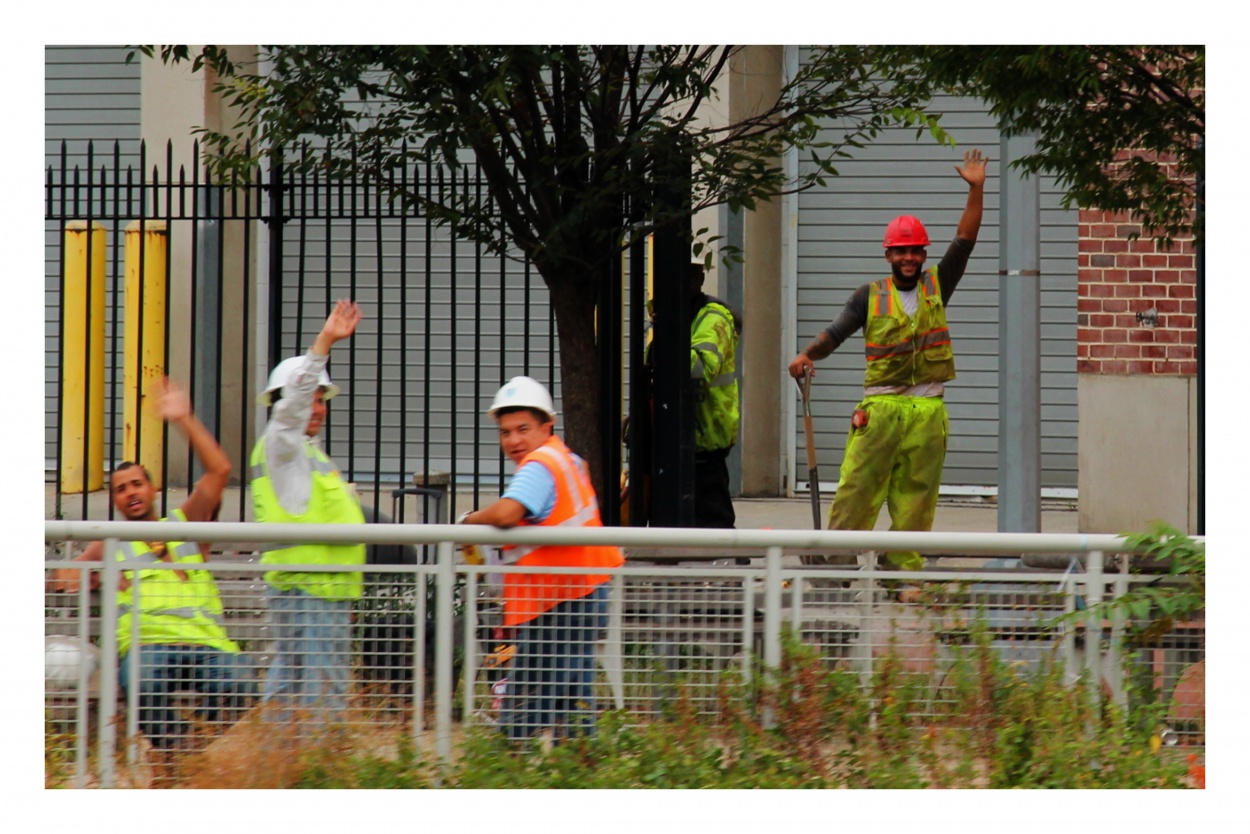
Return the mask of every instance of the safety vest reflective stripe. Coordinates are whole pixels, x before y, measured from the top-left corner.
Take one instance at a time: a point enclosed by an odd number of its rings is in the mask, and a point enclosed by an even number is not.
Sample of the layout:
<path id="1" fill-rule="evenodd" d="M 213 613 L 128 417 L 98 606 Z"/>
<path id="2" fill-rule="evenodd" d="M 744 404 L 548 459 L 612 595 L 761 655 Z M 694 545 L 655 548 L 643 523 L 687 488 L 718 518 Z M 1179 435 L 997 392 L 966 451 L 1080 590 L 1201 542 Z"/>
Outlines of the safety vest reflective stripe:
<path id="1" fill-rule="evenodd" d="M 707 342 L 691 346 L 692 350 L 696 351 L 696 362 L 691 371 L 691 379 L 701 380 L 705 372 L 703 359 L 698 352 L 705 351 L 714 354 L 720 364 L 724 365 L 724 357 L 715 343 Z M 735 380 L 735 375 L 731 373 L 722 373 L 713 379 L 708 387 L 718 387 L 732 384 Z"/>
<path id="2" fill-rule="evenodd" d="M 167 616 L 173 616 L 188 619 L 193 619 L 199 615 L 220 624 L 221 620 L 220 615 L 204 607 L 186 606 L 166 608 L 152 608 L 143 610 L 144 616 L 160 615 Z M 134 609 L 132 604 L 127 603 L 118 605 L 118 613 L 119 617 L 129 613 Z"/>
<path id="3" fill-rule="evenodd" d="M 875 314 L 879 316 L 887 316 L 892 314 L 892 295 L 890 291 L 890 286 L 888 281 L 879 281 L 874 283 L 875 291 L 875 303 L 876 305 Z"/>
<path id="4" fill-rule="evenodd" d="M 692 345 L 692 349 L 696 351 L 708 351 L 714 354 L 719 360 L 723 361 L 723 357 L 717 345 L 712 342 L 704 342 L 698 344 Z"/>
<path id="5" fill-rule="evenodd" d="M 135 542 L 125 541 L 118 544 L 119 549 L 127 560 L 152 563 L 162 560 L 151 550 L 147 550 L 142 553 L 136 553 Z M 184 557 L 199 554 L 199 546 L 194 542 L 183 542 L 176 545 L 170 552 L 176 557 Z"/>
<path id="6" fill-rule="evenodd" d="M 915 348 L 911 340 L 891 345 L 879 345 L 867 343 L 865 345 L 866 357 L 869 362 L 893 356 L 905 355 L 914 352 Z"/>
<path id="7" fill-rule="evenodd" d="M 262 544 L 256 551 L 264 553 L 284 550 L 302 546 L 302 543 L 292 543 L 271 542 Z"/>
<path id="8" fill-rule="evenodd" d="M 571 468 L 572 463 L 569 458 L 544 445 L 532 453 L 535 459 L 540 458 L 550 464 L 549 470 L 560 473 L 566 492 L 574 503 L 574 513 L 567 519 L 551 526 L 571 526 L 580 527 L 598 516 L 597 500 L 591 495 L 588 501 L 584 501 L 577 487 L 577 480 Z M 517 546 L 512 555 L 514 559 L 520 559 L 540 546 Z"/>
<path id="9" fill-rule="evenodd" d="M 923 349 L 950 342 L 949 328 L 943 327 L 941 328 L 936 328 L 918 336 L 916 340 L 918 349 Z"/>
<path id="10" fill-rule="evenodd" d="M 308 458 L 313 471 L 323 474 L 334 474 L 338 472 L 337 468 L 331 461 L 323 459 L 314 455 L 309 455 Z M 266 463 L 263 459 L 262 461 L 250 465 L 251 478 L 255 480 L 263 477 L 267 477 Z"/>
<path id="11" fill-rule="evenodd" d="M 696 331 L 708 315 L 717 315 L 728 320 L 732 328 L 732 320 L 726 316 L 724 312 L 710 306 L 706 306 L 696 320 L 692 329 Z"/>
<path id="12" fill-rule="evenodd" d="M 926 294 L 933 295 L 937 293 L 938 289 L 935 276 L 932 271 L 927 271 L 925 274 L 924 284 Z"/>
<path id="13" fill-rule="evenodd" d="M 696 333 L 706 317 L 710 315 L 716 315 L 726 319 L 732 328 L 732 321 L 720 310 L 709 305 L 705 307 L 696 320 L 691 330 Z M 693 351 L 708 351 L 715 355 L 719 363 L 724 364 L 724 358 L 716 342 L 702 342 L 691 346 Z M 704 364 L 701 357 L 696 357 L 696 363 L 691 373 L 692 379 L 701 379 L 704 373 Z M 730 384 L 734 379 L 731 374 L 728 381 L 722 381 L 725 375 L 720 375 L 711 383 L 711 387 Z"/>
<path id="14" fill-rule="evenodd" d="M 149 550 L 142 553 L 136 553 L 132 542 L 119 542 L 119 549 L 126 560 L 148 563 L 152 563 L 159 560 L 155 553 Z"/>
<path id="15" fill-rule="evenodd" d="M 908 354 L 912 352 L 950 343 L 950 335 L 948 327 L 934 329 L 918 336 L 913 340 L 891 345 L 866 344 L 865 348 L 867 361 L 873 361 L 888 357 Z"/>

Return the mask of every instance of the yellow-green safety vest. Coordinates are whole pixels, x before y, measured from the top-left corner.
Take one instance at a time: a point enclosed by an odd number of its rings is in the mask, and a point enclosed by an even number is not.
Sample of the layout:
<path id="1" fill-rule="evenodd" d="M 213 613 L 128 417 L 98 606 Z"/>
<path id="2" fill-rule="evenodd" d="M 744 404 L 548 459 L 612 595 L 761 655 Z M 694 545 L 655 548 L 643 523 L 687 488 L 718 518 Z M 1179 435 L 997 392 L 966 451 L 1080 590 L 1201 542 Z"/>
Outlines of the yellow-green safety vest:
<path id="1" fill-rule="evenodd" d="M 700 309 L 691 326 L 691 375 L 696 385 L 696 420 L 695 445 L 697 452 L 727 449 L 735 445 L 739 424 L 739 391 L 736 373 L 737 335 L 731 310 L 716 301 L 710 301 Z"/>
<path id="2" fill-rule="evenodd" d="M 124 656 L 131 646 L 136 589 L 139 613 L 139 641 L 140 645 L 169 644 L 201 645 L 236 654 L 240 649 L 228 636 L 222 623 L 223 607 L 211 571 L 184 569 L 188 579 L 182 580 L 174 569 L 149 569 L 137 568 L 123 571 L 131 584 L 126 590 L 118 592 L 118 612 L 117 637 L 119 654 Z M 172 563 L 189 565 L 203 564 L 204 560 L 197 543 L 170 541 L 164 543 Z M 119 542 L 118 559 L 154 563 L 162 560 L 145 541 Z M 160 520 L 187 521 L 181 510 L 176 510 L 172 518 Z"/>
<path id="3" fill-rule="evenodd" d="M 302 515 L 291 515 L 282 508 L 274 491 L 268 470 L 263 437 L 253 449 L 250 463 L 252 499 L 256 520 L 262 522 L 320 524 L 363 524 L 365 520 L 360 505 L 335 465 L 323 451 L 306 441 L 303 447 L 312 465 L 312 486 L 308 506 Z M 274 570 L 266 573 L 264 578 L 272 586 L 280 590 L 298 589 L 315 596 L 334 601 L 358 599 L 362 595 L 363 585 L 361 572 L 309 572 Z M 365 548 L 363 544 L 271 543 L 265 546 L 261 561 L 265 564 L 332 564 L 361 565 L 365 563 Z"/>
<path id="4" fill-rule="evenodd" d="M 864 332 L 866 361 L 865 387 L 890 386 L 907 386 L 952 380 L 956 376 L 950 336 L 941 295 L 937 267 L 933 266 L 927 272 L 918 286 L 916 315 L 910 318 L 904 310 L 892 276 L 873 282 L 870 286 L 867 321 Z"/>

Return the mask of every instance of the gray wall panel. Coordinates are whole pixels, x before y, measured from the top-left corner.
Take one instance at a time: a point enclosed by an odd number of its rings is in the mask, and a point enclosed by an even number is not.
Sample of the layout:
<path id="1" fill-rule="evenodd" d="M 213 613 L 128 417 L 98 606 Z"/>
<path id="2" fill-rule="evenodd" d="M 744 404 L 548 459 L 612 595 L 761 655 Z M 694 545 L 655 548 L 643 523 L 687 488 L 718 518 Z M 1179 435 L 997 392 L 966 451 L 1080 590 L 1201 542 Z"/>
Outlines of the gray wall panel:
<path id="1" fill-rule="evenodd" d="M 60 172 L 62 143 L 65 147 L 67 179 L 72 182 L 73 170 L 78 165 L 80 182 L 87 183 L 87 141 L 95 142 L 90 175 L 94 182 L 112 182 L 115 149 L 121 166 L 137 164 L 140 129 L 140 83 L 138 63 L 125 64 L 126 48 L 122 46 L 45 46 L 45 166 L 54 166 Z M 45 401 L 44 442 L 46 466 L 55 466 L 57 425 L 56 398 L 59 373 L 58 331 L 60 314 L 60 264 L 61 228 L 58 222 L 45 222 Z M 110 233 L 107 237 L 110 262 L 119 238 L 109 224 Z M 111 285 L 106 294 L 106 304 L 114 304 Z M 107 326 L 105 336 L 111 346 L 112 328 Z M 108 170 L 107 179 L 101 180 L 101 166 Z M 106 386 L 113 381 L 106 370 Z"/>

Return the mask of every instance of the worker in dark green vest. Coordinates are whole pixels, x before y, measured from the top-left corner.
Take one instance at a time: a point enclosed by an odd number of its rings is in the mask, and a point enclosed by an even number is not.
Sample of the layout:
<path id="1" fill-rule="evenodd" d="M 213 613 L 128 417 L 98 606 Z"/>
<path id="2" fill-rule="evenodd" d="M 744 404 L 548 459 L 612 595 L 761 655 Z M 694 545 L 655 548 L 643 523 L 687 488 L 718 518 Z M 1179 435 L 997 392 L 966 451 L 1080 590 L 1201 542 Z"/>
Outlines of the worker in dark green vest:
<path id="1" fill-rule="evenodd" d="M 947 444 L 948 418 L 943 399 L 945 384 L 955 378 L 954 352 L 944 309 L 963 275 L 981 225 L 987 161 L 978 149 L 964 153 L 964 166 L 954 168 L 970 189 L 955 237 L 938 264 L 924 270 L 930 238 L 922 223 L 913 216 L 899 216 L 887 226 L 883 243 L 891 275 L 857 288 L 838 317 L 792 360 L 787 370 L 796 380 L 813 371 L 813 361 L 827 357 L 855 331 L 864 330 L 866 367 L 864 396 L 853 413 L 837 490 L 828 518 L 829 529 L 872 530 L 883 502 L 887 503 L 892 530 L 925 531 L 932 529 Z M 883 568 L 922 570 L 925 561 L 917 551 L 889 552 Z M 855 556 L 803 556 L 805 564 L 854 564 Z"/>
<path id="2" fill-rule="evenodd" d="M 158 755 L 157 768 L 168 777 L 172 751 L 187 745 L 192 729 L 171 702 L 171 693 L 185 689 L 203 694 L 199 719 L 209 724 L 218 722 L 221 710 L 250 689 L 242 670 L 239 647 L 229 638 L 222 622 L 224 611 L 212 573 L 199 568 L 210 554 L 206 543 L 171 541 L 121 541 L 118 560 L 178 564 L 178 569 L 131 567 L 121 573 L 118 596 L 117 643 L 121 662 L 118 681 L 125 692 L 138 679 L 138 724 Z M 159 383 L 154 400 L 157 415 L 183 432 L 205 471 L 180 507 L 160 521 L 214 521 L 232 470 L 228 457 L 205 426 L 194 416 L 187 393 L 170 380 Z M 110 492 L 115 509 L 128 521 L 158 521 L 155 506 L 157 491 L 145 467 L 128 461 L 120 463 L 110 475 Z M 61 591 L 77 591 L 80 572 L 65 568 L 54 575 L 54 586 Z M 103 541 L 93 541 L 76 560 L 97 562 L 103 558 Z M 91 587 L 98 590 L 101 576 L 97 570 L 90 574 Z"/>
<path id="3" fill-rule="evenodd" d="M 273 705 L 267 714 L 276 720 L 308 719 L 318 726 L 346 719 L 351 665 L 351 615 L 353 601 L 362 596 L 362 573 L 352 568 L 365 564 L 364 544 L 274 543 L 267 545 L 261 561 L 274 567 L 265 574 L 275 650 L 261 702 Z M 321 524 L 363 524 L 365 519 L 354 490 L 320 446 L 319 435 L 327 413 L 325 402 L 340 392 L 325 370 L 333 344 L 352 335 L 363 316 L 355 302 L 339 300 L 306 355 L 289 358 L 274 368 L 259 403 L 273 406 L 267 427 L 254 448 L 250 459 L 251 493 L 257 522 Z M 285 570 L 283 566 L 301 564 L 342 565 L 346 570 L 327 572 Z"/>

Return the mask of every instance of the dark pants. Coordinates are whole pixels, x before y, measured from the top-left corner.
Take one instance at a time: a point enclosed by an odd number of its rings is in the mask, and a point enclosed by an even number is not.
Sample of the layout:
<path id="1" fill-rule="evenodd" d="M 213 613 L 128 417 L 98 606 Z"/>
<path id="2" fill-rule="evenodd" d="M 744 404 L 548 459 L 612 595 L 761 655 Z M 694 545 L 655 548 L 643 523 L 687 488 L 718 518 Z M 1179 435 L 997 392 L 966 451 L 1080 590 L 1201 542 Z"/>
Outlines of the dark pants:
<path id="1" fill-rule="evenodd" d="M 221 709 L 236 707 L 241 696 L 250 695 L 252 687 L 244 675 L 241 657 L 237 654 L 199 645 L 178 644 L 140 645 L 139 696 L 138 725 L 155 748 L 164 749 L 175 747 L 189 734 L 191 728 L 174 707 L 171 694 L 180 690 L 192 690 L 204 696 L 197 718 L 207 723 L 218 723 Z M 130 662 L 136 653 L 132 650 L 123 657 L 119 672 L 121 688 L 126 692 L 130 680 Z"/>
<path id="2" fill-rule="evenodd" d="M 696 452 L 695 459 L 695 527 L 731 529 L 735 527 L 736 517 L 731 498 L 727 459 L 730 449 Z"/>
<path id="3" fill-rule="evenodd" d="M 529 738 L 544 728 L 551 727 L 558 736 L 594 735 L 595 708 L 594 685 L 595 643 L 603 637 L 607 622 L 607 602 L 608 586 L 605 582 L 587 596 L 560 603 L 542 615 L 521 625 L 518 630 L 515 653 L 509 673 L 501 726 L 508 738 L 515 741 Z"/>

